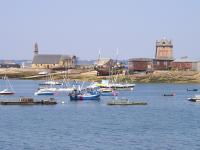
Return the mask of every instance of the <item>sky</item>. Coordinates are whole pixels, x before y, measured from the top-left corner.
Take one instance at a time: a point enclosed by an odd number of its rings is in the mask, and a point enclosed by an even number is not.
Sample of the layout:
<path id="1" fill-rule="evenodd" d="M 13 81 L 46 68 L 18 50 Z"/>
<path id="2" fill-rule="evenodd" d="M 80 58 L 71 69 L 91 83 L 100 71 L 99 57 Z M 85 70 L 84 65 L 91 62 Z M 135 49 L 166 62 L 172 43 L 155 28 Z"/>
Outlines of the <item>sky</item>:
<path id="1" fill-rule="evenodd" d="M 101 52 L 101 57 L 125 59 L 141 57 L 154 58 L 155 54 L 155 41 L 164 38 L 172 40 L 174 47 L 174 58 L 178 58 L 186 56 L 192 59 L 200 59 L 200 1 L 198 0 L 0 0 L 0 59 L 32 59 L 34 47 L 34 43 L 37 42 L 39 47 L 39 53 L 44 54 L 64 54 L 75 55 L 81 59 L 94 59 L 98 58 L 99 49 Z M 118 57 L 117 55 L 118 48 Z"/>

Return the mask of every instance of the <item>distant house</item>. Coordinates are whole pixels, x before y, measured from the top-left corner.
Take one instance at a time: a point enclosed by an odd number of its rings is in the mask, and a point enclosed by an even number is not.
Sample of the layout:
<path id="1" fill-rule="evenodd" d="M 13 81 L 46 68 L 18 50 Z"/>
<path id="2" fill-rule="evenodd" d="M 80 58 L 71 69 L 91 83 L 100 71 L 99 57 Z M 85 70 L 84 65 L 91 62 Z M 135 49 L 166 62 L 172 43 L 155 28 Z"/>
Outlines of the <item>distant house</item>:
<path id="1" fill-rule="evenodd" d="M 191 60 L 187 58 L 184 58 L 180 59 L 176 59 L 176 60 L 172 62 L 172 69 L 175 70 L 190 70 L 191 71 L 192 70 L 197 70 L 197 68 L 195 69 L 195 65 L 197 65 L 197 62 L 193 60 Z"/>
<path id="2" fill-rule="evenodd" d="M 32 63 L 32 68 L 36 68 L 51 69 L 61 69 L 70 68 L 74 68 L 76 64 L 76 56 L 63 55 L 51 54 L 39 54 L 38 48 L 38 44 L 36 43 L 35 43 L 34 48 L 34 55 Z"/>
<path id="3" fill-rule="evenodd" d="M 193 71 L 197 71 L 200 72 L 200 61 L 197 61 L 193 63 L 192 68 Z"/>
<path id="4" fill-rule="evenodd" d="M 106 76 L 114 74 L 120 74 L 124 71 L 121 69 L 125 67 L 124 66 L 123 64 L 116 61 L 112 59 L 108 58 L 101 58 L 97 60 L 95 66 L 95 70 L 97 70 L 97 75 L 102 76 Z"/>
<path id="5" fill-rule="evenodd" d="M 129 59 L 128 62 L 128 67 L 129 73 L 132 73 L 137 71 L 142 72 L 152 72 L 153 70 L 153 62 L 152 60 L 154 59 L 146 58 L 131 58 L 133 59 Z"/>
<path id="6" fill-rule="evenodd" d="M 4 64 L 0 64 L 0 68 L 20 68 L 20 65 L 18 64 L 10 64 L 2 63 Z"/>

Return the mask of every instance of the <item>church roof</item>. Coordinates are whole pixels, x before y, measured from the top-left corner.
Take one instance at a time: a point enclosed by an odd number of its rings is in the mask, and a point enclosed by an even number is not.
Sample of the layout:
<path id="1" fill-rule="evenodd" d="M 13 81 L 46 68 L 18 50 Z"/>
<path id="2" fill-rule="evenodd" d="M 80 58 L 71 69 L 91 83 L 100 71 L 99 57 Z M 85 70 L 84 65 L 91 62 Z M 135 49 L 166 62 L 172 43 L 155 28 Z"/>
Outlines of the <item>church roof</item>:
<path id="1" fill-rule="evenodd" d="M 71 59 L 71 57 L 67 55 L 61 55 L 47 54 L 37 54 L 36 56 L 35 54 L 32 62 L 32 64 L 58 64 L 60 60 L 67 59 Z"/>

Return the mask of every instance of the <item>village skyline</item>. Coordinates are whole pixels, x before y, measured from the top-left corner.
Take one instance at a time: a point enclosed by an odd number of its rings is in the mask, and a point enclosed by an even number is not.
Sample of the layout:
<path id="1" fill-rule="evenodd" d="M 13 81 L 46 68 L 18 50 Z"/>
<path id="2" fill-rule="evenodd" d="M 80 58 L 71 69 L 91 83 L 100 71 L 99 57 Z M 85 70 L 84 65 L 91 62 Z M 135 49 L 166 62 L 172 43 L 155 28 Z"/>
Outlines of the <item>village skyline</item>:
<path id="1" fill-rule="evenodd" d="M 0 16 L 1 20 L 0 33 L 0 39 L 1 43 L 0 50 L 2 53 L 0 59 L 16 59 L 14 60 L 26 59 L 31 60 L 33 57 L 33 46 L 36 41 L 39 46 L 40 53 L 49 54 L 64 54 L 75 55 L 84 60 L 90 59 L 97 59 L 100 48 L 102 57 L 111 58 L 116 58 L 117 48 L 119 54 L 118 59 L 126 59 L 143 57 L 154 58 L 155 54 L 155 45 L 156 41 L 165 38 L 172 41 L 174 48 L 174 58 L 180 58 L 186 56 L 192 59 L 200 59 L 198 46 L 200 34 L 200 22 L 197 18 L 197 14 L 200 14 L 199 6 L 200 2 L 195 0 L 189 1 L 174 0 L 164 1 L 157 0 L 147 1 L 143 0 L 139 1 L 133 0 L 119 1 L 111 0 L 93 1 L 89 0 L 83 1 L 78 0 L 76 1 L 63 0 L 55 1 L 43 0 L 45 1 L 33 0 L 28 1 L 20 0 L 16 1 L 9 0 L 1 2 Z"/>

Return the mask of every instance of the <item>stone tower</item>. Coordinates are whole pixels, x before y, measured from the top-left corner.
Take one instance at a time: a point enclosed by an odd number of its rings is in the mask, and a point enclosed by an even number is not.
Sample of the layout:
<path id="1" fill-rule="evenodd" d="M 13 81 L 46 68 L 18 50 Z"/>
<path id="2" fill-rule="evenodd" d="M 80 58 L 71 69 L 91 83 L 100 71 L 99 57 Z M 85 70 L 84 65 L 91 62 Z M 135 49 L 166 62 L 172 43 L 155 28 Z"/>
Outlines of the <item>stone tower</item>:
<path id="1" fill-rule="evenodd" d="M 169 59 L 167 60 L 173 59 L 173 45 L 171 41 L 172 40 L 163 39 L 159 41 L 156 41 L 156 50 L 155 59 Z"/>
<path id="2" fill-rule="evenodd" d="M 39 52 L 38 51 L 38 44 L 36 42 L 34 45 L 34 53 L 36 56 Z"/>

